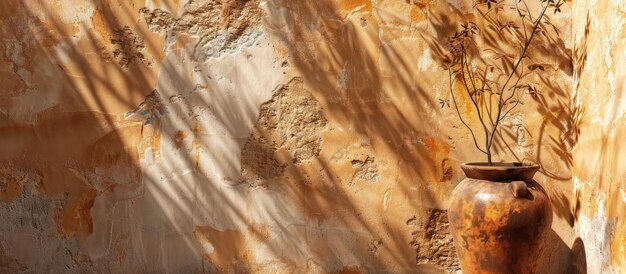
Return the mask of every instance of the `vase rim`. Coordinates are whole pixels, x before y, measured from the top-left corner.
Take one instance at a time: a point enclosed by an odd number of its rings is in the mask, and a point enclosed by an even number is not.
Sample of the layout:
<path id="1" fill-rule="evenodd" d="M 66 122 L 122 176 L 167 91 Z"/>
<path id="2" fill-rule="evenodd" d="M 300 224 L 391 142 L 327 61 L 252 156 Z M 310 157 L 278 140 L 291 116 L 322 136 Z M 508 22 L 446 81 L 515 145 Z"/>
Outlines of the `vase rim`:
<path id="1" fill-rule="evenodd" d="M 532 180 L 535 173 L 539 170 L 539 166 L 535 164 L 528 164 L 516 162 L 494 163 L 491 165 L 485 162 L 469 162 L 467 163 L 462 163 L 461 167 L 468 178 L 496 181 Z"/>
<path id="2" fill-rule="evenodd" d="M 466 162 L 461 164 L 462 167 L 478 169 L 487 169 L 485 170 L 494 169 L 500 170 L 503 169 L 530 169 L 540 167 L 536 164 L 529 163 L 513 162 L 499 162 L 490 164 L 486 162 Z"/>

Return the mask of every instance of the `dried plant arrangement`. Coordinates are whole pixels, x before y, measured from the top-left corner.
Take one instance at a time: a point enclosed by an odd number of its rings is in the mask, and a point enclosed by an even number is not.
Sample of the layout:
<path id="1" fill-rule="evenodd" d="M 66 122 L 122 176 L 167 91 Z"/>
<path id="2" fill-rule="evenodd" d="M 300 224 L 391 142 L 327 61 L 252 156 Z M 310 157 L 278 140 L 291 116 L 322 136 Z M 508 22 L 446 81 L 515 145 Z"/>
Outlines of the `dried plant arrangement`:
<path id="1" fill-rule="evenodd" d="M 493 165 L 492 156 L 494 140 L 503 121 L 515 108 L 524 103 L 524 96 L 537 96 L 538 90 L 528 79 L 532 74 L 545 72 L 544 66 L 528 57 L 528 51 L 536 44 L 538 36 L 559 35 L 559 30 L 550 20 L 548 13 L 560 13 L 562 5 L 567 1 L 561 0 L 503 0 L 481 0 L 473 6 L 477 13 L 476 20 L 462 23 L 454 35 L 448 38 L 447 45 L 448 54 L 443 60 L 444 69 L 449 72 L 449 97 L 438 100 L 441 107 L 453 107 L 463 125 L 468 129 L 477 149 L 486 155 L 488 165 Z M 459 109 L 460 92 L 463 92 L 464 99 L 471 100 L 479 125 L 474 130 Z"/>

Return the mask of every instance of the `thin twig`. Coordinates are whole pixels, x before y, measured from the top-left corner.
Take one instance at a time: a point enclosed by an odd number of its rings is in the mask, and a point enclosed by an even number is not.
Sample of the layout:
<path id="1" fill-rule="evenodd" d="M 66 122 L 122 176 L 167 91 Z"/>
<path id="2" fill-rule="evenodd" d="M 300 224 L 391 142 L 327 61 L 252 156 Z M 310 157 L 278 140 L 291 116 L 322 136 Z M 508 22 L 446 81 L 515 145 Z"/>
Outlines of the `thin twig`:
<path id="1" fill-rule="evenodd" d="M 462 45 L 462 58 L 461 62 L 462 62 L 461 66 L 462 72 L 462 77 L 465 88 L 470 98 L 478 113 L 479 120 L 481 124 L 483 127 L 485 134 L 485 140 L 486 140 L 485 144 L 488 149 L 489 145 L 489 131 L 484 121 L 484 118 L 479 107 L 470 90 L 466 80 L 464 76 L 465 75 L 464 71 L 464 67 L 468 66 L 467 65 L 466 58 L 465 49 Z M 491 155 L 489 149 L 486 150 L 488 157 Z M 470 70 L 469 66 L 467 69 Z"/>
<path id="2" fill-rule="evenodd" d="M 531 12 L 526 2 L 526 0 L 522 0 L 522 1 L 524 4 L 528 13 L 529 17 L 529 18 L 531 21 L 531 22 L 533 21 Z M 517 5 L 517 2 L 516 3 Z"/>
<path id="3" fill-rule="evenodd" d="M 492 98 L 492 92 L 489 92 L 489 100 L 485 107 L 485 109 L 489 118 L 490 122 L 493 127 L 494 124 L 492 114 L 492 101 L 491 96 Z M 487 79 L 487 67 L 489 66 L 486 66 L 482 77 L 482 85 L 481 89 L 483 92 L 483 96 L 484 98 L 485 85 L 486 87 Z"/>
<path id="4" fill-rule="evenodd" d="M 502 100 L 503 94 L 506 89 L 506 87 L 520 64 L 526 53 L 540 23 L 549 5 L 546 5 L 537 19 L 535 23 L 532 31 L 529 38 L 526 42 L 520 56 L 515 64 L 511 73 L 505 82 L 500 93 L 499 100 L 498 110 L 498 114 L 496 120 L 496 124 L 493 129 L 491 135 L 490 139 L 488 142 L 487 151 L 490 151 L 491 146 L 493 143 L 493 139 L 496 130 L 500 122 L 503 105 L 502 106 L 503 101 Z"/>
<path id="5" fill-rule="evenodd" d="M 503 103 L 503 107 L 510 99 L 512 99 L 516 93 L 520 81 L 524 76 L 523 74 L 524 70 L 523 59 L 522 61 L 521 72 L 512 88 L 513 90 L 510 96 L 505 99 Z"/>
<path id="6" fill-rule="evenodd" d="M 474 133 L 470 126 L 465 122 L 461 114 L 454 94 L 453 85 L 454 81 L 452 77 L 452 68 L 449 69 L 450 85 L 450 90 L 454 105 L 457 112 L 459 118 L 463 125 L 469 130 L 475 145 L 478 150 L 486 154 L 487 154 L 487 152 L 480 148 Z"/>
<path id="7" fill-rule="evenodd" d="M 525 14 L 524 16 L 520 16 L 522 21 L 522 28 L 524 32 L 524 40 L 526 41 L 528 39 L 527 34 L 525 20 Z M 529 11 L 527 5 L 526 8 L 526 14 L 528 15 L 532 23 L 532 17 L 530 13 L 530 9 Z M 518 4 L 517 0 L 515 3 L 518 14 L 521 14 Z M 525 4 L 525 1 L 524 2 Z"/>

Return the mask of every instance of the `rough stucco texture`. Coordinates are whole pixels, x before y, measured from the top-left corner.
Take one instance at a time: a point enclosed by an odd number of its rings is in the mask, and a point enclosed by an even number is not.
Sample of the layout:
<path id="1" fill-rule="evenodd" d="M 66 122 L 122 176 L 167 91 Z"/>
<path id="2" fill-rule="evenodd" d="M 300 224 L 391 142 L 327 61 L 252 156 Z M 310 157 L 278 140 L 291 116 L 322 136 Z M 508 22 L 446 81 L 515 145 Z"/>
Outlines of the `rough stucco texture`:
<path id="1" fill-rule="evenodd" d="M 0 2 L 0 218 L 0 272 L 54 273 L 71 272 L 189 273 L 269 272 L 273 273 L 456 272 L 460 269 L 447 228 L 446 203 L 452 188 L 463 178 L 458 163 L 482 158 L 452 110 L 439 108 L 436 100 L 447 93 L 447 73 L 439 67 L 439 48 L 458 23 L 471 18 L 472 1 L 336 0 L 299 1 L 269 0 L 29 0 Z M 546 72 L 532 81 L 547 93 L 530 101 L 503 122 L 503 139 L 497 146 L 495 159 L 533 161 L 543 165 L 537 178 L 552 196 L 555 218 L 541 266 L 542 273 L 568 273 L 573 256 L 570 249 L 578 232 L 591 258 L 608 258 L 607 265 L 589 265 L 593 269 L 622 271 L 624 242 L 623 223 L 616 218 L 622 212 L 624 192 L 619 184 L 618 140 L 624 120 L 620 62 L 624 44 L 611 39 L 624 36 L 618 4 L 609 1 L 587 6 L 579 1 L 573 5 L 577 15 L 589 11 L 590 26 L 604 31 L 582 36 L 578 20 L 572 32 L 569 5 L 551 19 L 561 30 L 560 36 L 542 40 L 529 55 L 543 62 Z M 577 47 L 587 45 L 585 64 L 572 51 L 573 39 Z M 593 106 L 580 126 L 580 101 Z M 464 115 L 472 114 L 470 101 L 460 98 Z M 600 20 L 613 15 L 618 21 Z M 606 235 L 593 234 L 601 227 Z M 586 162 L 594 154 L 598 161 Z"/>
<path id="2" fill-rule="evenodd" d="M 626 131 L 626 38 L 626 3 L 622 1 L 608 1 L 575 2 L 574 12 L 579 20 L 574 21 L 575 48 L 574 62 L 577 74 L 575 80 L 575 94 L 582 105 L 586 106 L 587 110 L 580 127 L 581 134 L 578 143 L 574 149 L 574 191 L 579 207 L 576 230 L 585 246 L 587 265 L 589 273 L 626 273 L 626 222 L 624 218 L 626 210 L 626 163 L 624 157 L 626 150 L 624 143 Z"/>

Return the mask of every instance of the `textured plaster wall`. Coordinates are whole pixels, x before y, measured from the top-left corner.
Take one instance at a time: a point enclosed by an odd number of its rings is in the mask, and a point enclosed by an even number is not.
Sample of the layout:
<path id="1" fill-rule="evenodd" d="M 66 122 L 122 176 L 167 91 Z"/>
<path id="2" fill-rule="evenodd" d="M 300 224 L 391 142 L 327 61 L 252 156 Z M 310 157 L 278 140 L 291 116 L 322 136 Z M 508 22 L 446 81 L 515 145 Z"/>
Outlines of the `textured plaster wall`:
<path id="1" fill-rule="evenodd" d="M 447 72 L 440 68 L 441 46 L 459 23 L 471 18 L 472 1 L 338 0 L 297 1 L 287 0 L 96 0 L 0 1 L 0 218 L 0 272 L 164 272 L 175 273 L 200 272 L 456 272 L 458 265 L 447 228 L 446 203 L 452 188 L 463 178 L 458 163 L 483 159 L 451 109 L 441 109 L 436 102 L 448 92 Z M 572 68 L 572 36 L 582 46 L 578 20 L 572 35 L 569 5 L 552 20 L 561 30 L 560 36 L 543 38 L 529 55 L 543 62 L 547 71 L 533 80 L 546 94 L 533 99 L 504 121 L 503 140 L 497 144 L 496 159 L 538 162 L 543 168 L 536 178 L 552 196 L 555 218 L 541 266 L 542 273 L 568 273 L 573 256 L 570 249 L 579 231 L 590 255 L 605 256 L 604 244 L 611 247 L 614 268 L 622 262 L 619 243 L 593 234 L 597 226 L 615 231 L 622 193 L 607 176 L 621 177 L 606 165 L 619 166 L 610 156 L 578 141 L 579 158 L 571 152 L 578 139 L 601 144 L 604 152 L 617 150 L 619 116 L 624 112 L 617 73 L 622 62 L 604 63 L 608 55 L 620 53 L 618 42 L 605 43 L 609 37 L 624 37 L 612 25 L 587 40 L 598 45 L 582 72 L 594 65 L 605 70 L 581 78 L 580 61 Z M 594 103 L 597 116 L 585 116 L 589 123 L 579 126 L 577 99 Z M 576 2 L 576 14 L 589 8 L 592 18 L 605 16 L 600 4 L 590 7 Z M 579 206 L 589 195 L 599 206 L 585 207 L 575 225 Z M 596 167 L 585 161 L 589 153 L 606 162 Z M 473 114 L 470 102 L 461 98 L 463 115 Z M 594 76 L 606 83 L 599 92 Z M 595 127 L 580 135 L 582 126 Z M 609 23 L 594 18 L 595 25 Z"/>
<path id="2" fill-rule="evenodd" d="M 626 273 L 626 223 L 624 219 L 626 207 L 626 163 L 624 157 L 626 150 L 624 145 L 626 130 L 626 37 L 626 1 L 576 1 L 573 13 L 578 20 L 573 20 L 574 38 L 575 94 L 579 103 L 587 108 L 580 124 L 580 135 L 578 143 L 574 149 L 574 191 L 577 201 L 578 220 L 576 226 L 576 230 L 586 248 L 587 265 L 589 273 Z"/>

